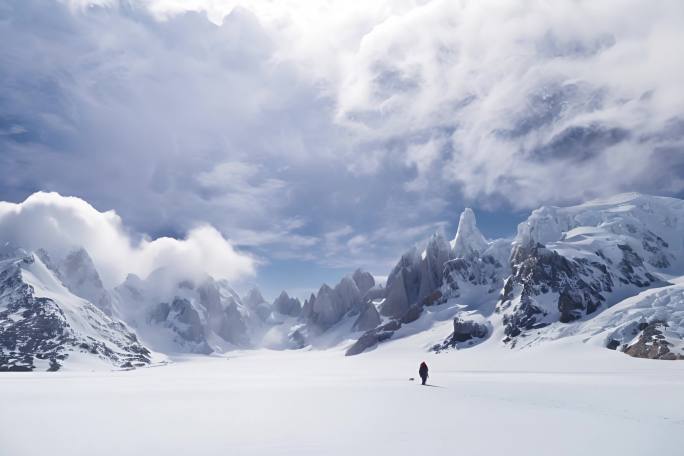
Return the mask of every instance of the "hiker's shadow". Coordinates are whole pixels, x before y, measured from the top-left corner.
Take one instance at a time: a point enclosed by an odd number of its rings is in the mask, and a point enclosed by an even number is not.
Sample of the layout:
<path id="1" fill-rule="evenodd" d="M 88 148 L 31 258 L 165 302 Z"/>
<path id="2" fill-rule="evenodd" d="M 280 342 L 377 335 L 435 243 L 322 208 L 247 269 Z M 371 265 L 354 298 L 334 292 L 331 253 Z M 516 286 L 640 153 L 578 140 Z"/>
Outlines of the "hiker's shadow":
<path id="1" fill-rule="evenodd" d="M 442 386 L 430 384 L 424 384 L 426 385 L 421 385 L 424 386 L 438 388 L 445 388 Z"/>

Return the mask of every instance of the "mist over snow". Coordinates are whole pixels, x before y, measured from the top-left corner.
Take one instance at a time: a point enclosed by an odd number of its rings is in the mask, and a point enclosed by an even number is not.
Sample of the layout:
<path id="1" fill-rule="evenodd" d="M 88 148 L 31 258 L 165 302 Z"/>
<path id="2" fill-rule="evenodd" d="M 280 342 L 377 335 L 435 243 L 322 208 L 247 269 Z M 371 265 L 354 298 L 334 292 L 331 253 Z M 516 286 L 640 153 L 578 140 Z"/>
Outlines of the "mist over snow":
<path id="1" fill-rule="evenodd" d="M 55 193 L 39 193 L 34 194 L 19 204 L 0 202 L 0 231 L 3 235 L 3 242 L 29 250 L 45 249 L 52 255 L 64 257 L 77 248 L 85 248 L 92 258 L 106 287 L 118 286 L 130 272 L 145 278 L 156 269 L 165 268 L 175 280 L 190 279 L 207 274 L 223 279 L 237 280 L 254 275 L 256 263 L 253 258 L 236 250 L 215 228 L 205 225 L 194 228 L 182 239 L 165 237 L 153 238 L 132 234 L 115 211 L 100 212 L 86 202 L 76 197 L 65 197 Z"/>
<path id="2" fill-rule="evenodd" d="M 68 1 L 8 0 L 0 8 L 0 200 L 19 202 L 39 190 L 77 196 L 99 208 L 113 208 L 132 231 L 152 236 L 223 238 L 264 262 L 264 275 L 278 287 L 313 288 L 361 265 L 376 274 L 386 274 L 397 252 L 440 231 L 451 238 L 464 205 L 489 212 L 479 219 L 488 238 L 513 233 L 524 212 L 543 204 L 571 204 L 624 191 L 681 196 L 684 191 L 684 65 L 679 47 L 684 40 L 684 4 L 679 0 L 533 1 L 282 1 L 136 0 Z"/>

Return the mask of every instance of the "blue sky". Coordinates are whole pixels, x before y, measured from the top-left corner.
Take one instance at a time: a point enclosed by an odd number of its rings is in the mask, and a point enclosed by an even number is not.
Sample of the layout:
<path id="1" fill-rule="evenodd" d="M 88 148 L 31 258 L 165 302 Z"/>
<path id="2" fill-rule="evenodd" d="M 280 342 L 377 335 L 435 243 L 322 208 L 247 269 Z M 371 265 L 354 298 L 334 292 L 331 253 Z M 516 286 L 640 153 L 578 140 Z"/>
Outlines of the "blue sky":
<path id="1" fill-rule="evenodd" d="M 384 276 L 403 251 L 438 231 L 452 238 L 461 209 L 473 206 L 487 237 L 509 236 L 530 210 L 544 204 L 572 204 L 589 198 L 627 191 L 681 196 L 684 186 L 684 67 L 678 47 L 683 40 L 684 4 L 679 1 L 502 1 L 281 1 L 136 0 L 66 1 L 8 0 L 0 8 L 0 200 L 19 203 L 36 191 L 52 191 L 86 200 L 100 212 L 115 210 L 131 243 L 163 236 L 183 239 L 197 226 L 210 225 L 249 262 L 225 266 L 237 284 L 258 283 L 271 298 L 283 287 L 300 295 L 359 267 Z"/>

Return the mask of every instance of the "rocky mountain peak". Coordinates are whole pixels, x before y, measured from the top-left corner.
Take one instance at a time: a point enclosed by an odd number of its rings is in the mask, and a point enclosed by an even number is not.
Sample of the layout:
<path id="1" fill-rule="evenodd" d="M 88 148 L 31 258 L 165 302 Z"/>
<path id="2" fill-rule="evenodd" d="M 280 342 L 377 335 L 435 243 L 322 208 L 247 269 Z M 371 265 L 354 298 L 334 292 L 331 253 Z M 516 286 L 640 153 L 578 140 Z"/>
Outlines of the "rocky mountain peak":
<path id="1" fill-rule="evenodd" d="M 281 314 L 295 317 L 300 315 L 302 308 L 300 301 L 296 298 L 291 298 L 286 291 L 283 290 L 273 303 L 273 310 Z"/>
<path id="2" fill-rule="evenodd" d="M 246 295 L 242 298 L 242 302 L 246 305 L 252 307 L 256 307 L 266 302 L 258 288 L 254 287 L 255 288 L 250 289 Z"/>
<path id="3" fill-rule="evenodd" d="M 356 269 L 352 276 L 352 277 L 361 294 L 364 295 L 375 285 L 375 280 L 373 276 L 368 272 L 364 271 L 360 269 Z"/>
<path id="4" fill-rule="evenodd" d="M 475 255 L 483 253 L 489 245 L 487 241 L 478 228 L 475 215 L 473 210 L 469 208 L 465 208 L 460 217 L 457 232 L 453 242 L 453 253 L 455 258 L 463 258 L 475 254 Z"/>

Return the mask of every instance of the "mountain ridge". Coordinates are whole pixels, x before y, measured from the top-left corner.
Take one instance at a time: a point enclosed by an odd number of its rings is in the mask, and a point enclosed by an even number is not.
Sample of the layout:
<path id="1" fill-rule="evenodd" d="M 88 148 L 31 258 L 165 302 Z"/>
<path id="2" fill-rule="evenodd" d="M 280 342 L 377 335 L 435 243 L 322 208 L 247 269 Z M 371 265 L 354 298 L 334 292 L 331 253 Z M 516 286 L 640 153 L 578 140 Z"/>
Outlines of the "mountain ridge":
<path id="1" fill-rule="evenodd" d="M 453 330 L 429 348 L 435 352 L 471 347 L 488 341 L 504 348 L 522 348 L 581 334 L 608 349 L 618 350 L 632 356 L 659 359 L 683 359 L 684 351 L 684 243 L 684 200 L 629 193 L 590 201 L 574 206 L 541 206 L 519 225 L 514 238 L 489 240 L 480 232 L 474 211 L 467 207 L 460 216 L 458 229 L 451 242 L 438 233 L 427 240 L 424 250 L 412 247 L 402 254 L 388 275 L 385 286 L 376 283 L 372 275 L 358 268 L 331 287 L 325 284 L 302 303 L 283 291 L 271 304 L 255 288 L 242 298 L 226 282 L 207 275 L 182 280 L 161 268 L 143 279 L 131 274 L 118 286 L 106 290 L 86 249 L 78 246 L 61 259 L 42 249 L 30 253 L 6 244 L 2 251 L 2 305 L 0 309 L 0 369 L 57 369 L 88 351 L 93 358 L 119 368 L 151 365 L 157 353 L 175 354 L 184 353 L 208 354 L 236 349 L 324 349 L 341 345 L 348 355 L 358 355 L 385 342 L 428 329 L 438 321 L 452 321 Z M 44 310 L 49 309 L 55 330 L 46 338 L 30 327 L 41 327 Z M 66 317 L 73 312 L 87 315 L 88 326 Z M 35 351 L 29 360 L 28 345 Z"/>

